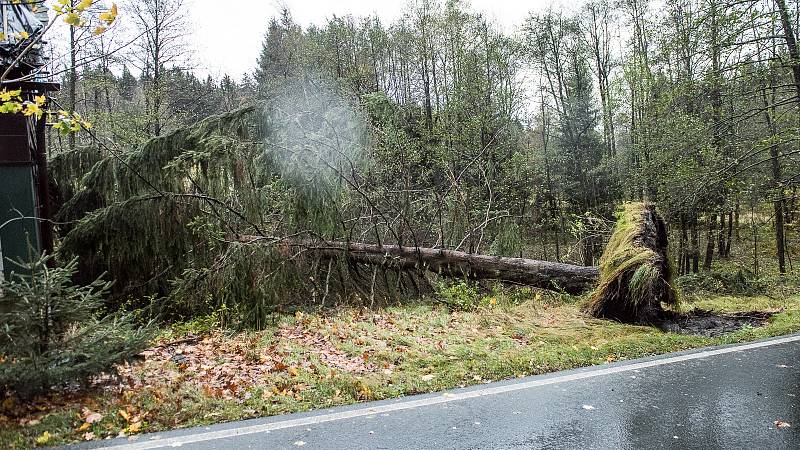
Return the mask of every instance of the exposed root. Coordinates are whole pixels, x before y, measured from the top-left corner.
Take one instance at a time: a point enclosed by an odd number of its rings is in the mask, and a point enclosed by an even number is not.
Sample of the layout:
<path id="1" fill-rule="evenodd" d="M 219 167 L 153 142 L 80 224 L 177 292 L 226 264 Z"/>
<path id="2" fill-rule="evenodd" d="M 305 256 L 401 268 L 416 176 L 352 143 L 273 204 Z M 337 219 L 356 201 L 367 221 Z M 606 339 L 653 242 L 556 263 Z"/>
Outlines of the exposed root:
<path id="1" fill-rule="evenodd" d="M 647 324 L 656 323 L 663 312 L 662 304 L 673 305 L 677 303 L 677 293 L 672 284 L 672 271 L 667 253 L 667 237 L 666 226 L 663 220 L 657 213 L 654 205 L 646 203 L 626 203 L 619 212 L 615 229 L 600 261 L 600 275 L 598 287 L 593 291 L 586 308 L 593 317 L 613 319 L 628 323 Z"/>

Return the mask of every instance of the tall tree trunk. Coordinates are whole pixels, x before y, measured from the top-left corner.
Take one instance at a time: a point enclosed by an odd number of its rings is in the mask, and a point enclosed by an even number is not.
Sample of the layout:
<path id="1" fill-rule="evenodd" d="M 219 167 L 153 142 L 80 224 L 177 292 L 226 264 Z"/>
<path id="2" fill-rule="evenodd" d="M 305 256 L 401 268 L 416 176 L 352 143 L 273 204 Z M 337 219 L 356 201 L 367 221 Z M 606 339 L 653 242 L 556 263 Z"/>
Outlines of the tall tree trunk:
<path id="1" fill-rule="evenodd" d="M 696 210 L 692 216 L 691 236 L 692 248 L 692 273 L 699 273 L 700 245 L 699 239 L 698 222 L 698 216 Z"/>
<path id="2" fill-rule="evenodd" d="M 800 53 L 797 46 L 797 40 L 790 20 L 789 13 L 785 0 L 775 0 L 778 9 L 790 59 L 790 66 L 792 71 L 794 84 L 796 95 L 796 104 L 800 113 Z M 776 186 L 776 198 L 773 203 L 775 214 L 775 234 L 779 267 L 780 274 L 786 273 L 785 258 L 785 244 L 783 208 L 783 191 L 780 186 Z M 780 184 L 781 168 L 778 159 L 779 154 L 777 146 L 772 146 L 770 152 L 772 163 L 772 170 L 773 180 Z M 798 121 L 800 121 L 800 114 L 798 114 Z"/>
<path id="3" fill-rule="evenodd" d="M 708 222 L 706 239 L 707 243 L 705 257 L 703 267 L 704 271 L 710 271 L 712 266 L 715 246 L 715 238 L 714 234 L 716 230 L 717 216 L 715 213 L 710 215 Z"/>
<path id="4" fill-rule="evenodd" d="M 785 0 L 774 0 L 778 8 L 785 39 L 790 59 L 790 66 L 792 70 L 795 89 L 796 91 L 798 108 L 800 108 L 800 53 L 797 46 L 797 40 L 790 20 L 789 13 Z"/>
<path id="5" fill-rule="evenodd" d="M 727 239 L 725 249 L 725 257 L 730 259 L 731 243 L 733 236 L 733 231 L 734 213 L 730 211 L 728 218 L 728 222 Z"/>
<path id="6" fill-rule="evenodd" d="M 69 29 L 69 44 L 70 62 L 69 75 L 68 104 L 69 112 L 76 112 L 77 102 L 77 82 L 78 78 L 77 73 L 77 50 L 76 27 L 70 26 Z M 67 138 L 68 140 L 68 147 L 70 151 L 74 151 L 76 148 L 76 133 L 69 133 Z M 75 7 L 75 0 L 71 0 L 72 7 Z"/>
<path id="7" fill-rule="evenodd" d="M 718 244 L 717 243 L 719 259 L 726 258 L 725 250 L 726 246 L 726 214 L 720 213 L 719 217 Z"/>

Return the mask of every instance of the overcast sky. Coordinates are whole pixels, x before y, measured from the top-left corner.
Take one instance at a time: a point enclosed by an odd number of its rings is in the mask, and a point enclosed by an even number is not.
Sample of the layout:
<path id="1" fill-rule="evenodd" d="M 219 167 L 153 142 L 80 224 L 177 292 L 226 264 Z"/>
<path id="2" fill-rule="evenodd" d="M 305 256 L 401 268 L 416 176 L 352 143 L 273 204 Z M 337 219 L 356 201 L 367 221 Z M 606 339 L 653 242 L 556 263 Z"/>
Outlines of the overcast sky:
<path id="1" fill-rule="evenodd" d="M 217 0 L 185 0 L 188 14 L 194 30 L 190 37 L 190 43 L 194 49 L 193 58 L 197 65 L 197 75 L 212 74 L 215 78 L 227 73 L 237 79 L 254 69 L 269 19 L 277 15 L 283 3 L 289 7 L 296 22 L 304 26 L 311 24 L 323 25 L 326 19 L 335 15 L 348 15 L 361 16 L 377 13 L 386 25 L 402 15 L 407 0 L 394 1 L 380 0 L 237 0 L 228 3 Z M 513 32 L 531 10 L 543 10 L 551 5 L 574 4 L 582 1 L 538 0 L 471 0 L 472 9 L 483 13 L 509 32 Z M 227 4 L 231 7 L 220 7 Z"/>

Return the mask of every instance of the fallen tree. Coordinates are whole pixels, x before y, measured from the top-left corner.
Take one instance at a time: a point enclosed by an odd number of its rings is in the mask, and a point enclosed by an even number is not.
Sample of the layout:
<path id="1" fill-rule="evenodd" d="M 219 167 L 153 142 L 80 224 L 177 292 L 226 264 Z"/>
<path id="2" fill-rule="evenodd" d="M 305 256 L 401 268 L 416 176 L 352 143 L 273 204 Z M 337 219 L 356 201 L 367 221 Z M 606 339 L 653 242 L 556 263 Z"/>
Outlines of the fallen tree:
<path id="1" fill-rule="evenodd" d="M 666 225 L 651 203 L 627 203 L 620 209 L 617 224 L 601 259 L 599 268 L 520 258 L 494 256 L 431 248 L 303 239 L 272 239 L 255 236 L 236 236 L 233 240 L 246 244 L 267 244 L 277 246 L 284 255 L 307 253 L 322 259 L 347 258 L 350 262 L 373 265 L 406 271 L 427 271 L 448 277 L 495 280 L 573 294 L 592 292 L 587 305 L 587 311 L 595 317 L 612 319 L 632 323 L 652 323 L 658 321 L 664 311 L 661 304 L 676 304 L 677 293 L 672 285 L 672 271 L 667 252 L 667 240 Z"/>
<path id="2" fill-rule="evenodd" d="M 476 279 L 491 279 L 573 294 L 579 294 L 589 291 L 595 286 L 599 273 L 598 268 L 520 258 L 502 257 L 431 248 L 371 244 L 351 242 L 337 242 L 317 240 L 304 240 L 282 239 L 276 244 L 276 240 L 254 236 L 238 236 L 234 240 L 247 244 L 269 243 L 278 246 L 286 254 L 305 252 L 321 258 L 349 258 L 352 262 L 375 265 L 404 270 L 429 271 L 443 276 Z"/>

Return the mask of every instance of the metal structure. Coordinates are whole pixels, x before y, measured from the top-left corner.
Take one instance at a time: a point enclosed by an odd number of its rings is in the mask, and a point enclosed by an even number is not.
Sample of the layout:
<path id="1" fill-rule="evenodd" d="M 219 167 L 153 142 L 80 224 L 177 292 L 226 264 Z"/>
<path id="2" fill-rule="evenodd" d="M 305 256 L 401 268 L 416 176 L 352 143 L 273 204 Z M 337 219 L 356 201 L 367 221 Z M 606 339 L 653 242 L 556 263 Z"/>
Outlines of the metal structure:
<path id="1" fill-rule="evenodd" d="M 18 270 L 10 261 L 30 260 L 34 253 L 51 252 L 53 247 L 53 233 L 48 188 L 47 162 L 45 140 L 45 119 L 19 114 L 0 114 L 0 227 L 0 278 Z M 58 89 L 58 85 L 44 79 L 41 71 L 45 64 L 40 51 L 41 44 L 25 51 L 30 42 L 42 31 L 47 20 L 46 8 L 41 1 L 22 5 L 5 2 L 0 5 L 0 25 L 4 40 L 0 40 L 0 74 L 8 71 L 7 80 L 0 89 L 21 90 L 23 99 L 30 100 L 37 95 L 43 95 Z"/>

